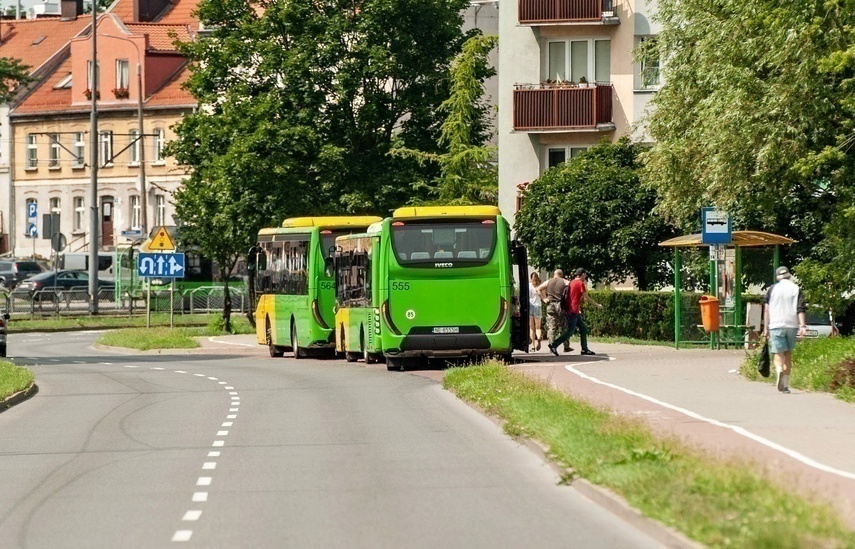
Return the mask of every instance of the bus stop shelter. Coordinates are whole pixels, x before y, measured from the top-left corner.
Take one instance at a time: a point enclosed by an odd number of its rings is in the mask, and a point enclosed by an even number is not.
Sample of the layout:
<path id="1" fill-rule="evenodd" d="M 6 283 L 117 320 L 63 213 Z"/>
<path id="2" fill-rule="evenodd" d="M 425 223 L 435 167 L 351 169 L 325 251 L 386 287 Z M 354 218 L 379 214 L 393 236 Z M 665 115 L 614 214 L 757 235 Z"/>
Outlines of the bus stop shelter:
<path id="1" fill-rule="evenodd" d="M 702 234 L 685 235 L 662 242 L 658 246 L 674 248 L 674 339 L 675 347 L 679 348 L 681 344 L 709 344 L 712 349 L 722 346 L 740 345 L 744 343 L 745 332 L 753 327 L 745 324 L 745 310 L 743 304 L 743 248 L 772 247 L 773 251 L 770 273 L 770 281 L 775 282 L 775 271 L 779 266 L 780 246 L 793 244 L 795 240 L 775 234 L 757 231 L 733 231 L 731 244 L 710 245 L 702 243 Z M 719 299 L 719 331 L 709 332 L 709 340 L 683 340 L 682 335 L 683 318 L 682 279 L 682 250 L 689 248 L 709 248 L 710 254 L 709 280 L 712 295 Z"/>

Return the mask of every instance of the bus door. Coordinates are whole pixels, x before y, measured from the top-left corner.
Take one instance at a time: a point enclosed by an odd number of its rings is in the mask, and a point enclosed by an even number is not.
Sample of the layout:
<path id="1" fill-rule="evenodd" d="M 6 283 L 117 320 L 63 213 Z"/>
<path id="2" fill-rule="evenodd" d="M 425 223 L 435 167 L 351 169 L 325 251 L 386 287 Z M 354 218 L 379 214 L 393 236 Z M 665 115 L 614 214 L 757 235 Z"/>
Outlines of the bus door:
<path id="1" fill-rule="evenodd" d="M 529 283 L 527 257 L 527 250 L 519 241 L 514 240 L 511 244 L 512 263 L 517 266 L 517 277 L 519 281 L 519 293 L 514 297 L 517 302 L 519 314 L 512 314 L 511 339 L 513 348 L 528 353 L 530 344 L 529 335 Z"/>

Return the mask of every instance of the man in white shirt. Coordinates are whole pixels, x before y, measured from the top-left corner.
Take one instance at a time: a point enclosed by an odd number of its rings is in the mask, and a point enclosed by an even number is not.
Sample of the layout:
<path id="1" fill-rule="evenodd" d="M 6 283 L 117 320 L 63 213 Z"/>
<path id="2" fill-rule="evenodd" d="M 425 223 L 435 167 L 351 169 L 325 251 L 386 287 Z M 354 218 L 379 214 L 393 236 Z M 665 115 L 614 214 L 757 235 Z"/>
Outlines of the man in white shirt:
<path id="1" fill-rule="evenodd" d="M 765 334 L 768 341 L 770 351 L 773 355 L 777 376 L 777 389 L 784 394 L 789 394 L 789 377 L 792 367 L 792 352 L 795 346 L 796 338 L 804 336 L 806 327 L 805 305 L 804 298 L 799 288 L 791 279 L 791 274 L 787 267 L 781 266 L 776 271 L 777 282 L 767 291 L 765 302 Z"/>

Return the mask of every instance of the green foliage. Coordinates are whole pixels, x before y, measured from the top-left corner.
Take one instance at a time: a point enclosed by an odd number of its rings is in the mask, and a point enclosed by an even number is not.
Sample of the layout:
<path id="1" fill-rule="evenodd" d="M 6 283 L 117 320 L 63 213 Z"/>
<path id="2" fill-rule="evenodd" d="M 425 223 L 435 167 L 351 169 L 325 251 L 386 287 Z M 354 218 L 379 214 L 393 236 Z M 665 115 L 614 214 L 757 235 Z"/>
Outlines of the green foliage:
<path id="1" fill-rule="evenodd" d="M 640 185 L 638 157 L 642 147 L 623 138 L 614 144 L 604 142 L 582 155 L 551 169 L 529 185 L 524 193 L 524 202 L 517 215 L 515 228 L 519 237 L 528 247 L 531 264 L 547 269 L 563 268 L 566 272 L 581 265 L 588 270 L 594 280 L 605 282 L 622 281 L 631 275 L 641 290 L 670 283 L 671 277 L 665 263 L 670 259 L 670 250 L 659 247 L 658 243 L 675 235 L 675 230 L 653 211 L 655 204 L 655 193 Z"/>
<path id="2" fill-rule="evenodd" d="M 563 479 L 579 476 L 616 492 L 642 513 L 675 528 L 706 547 L 851 547 L 855 542 L 855 536 L 828 505 L 808 501 L 779 487 L 778 483 L 765 477 L 760 467 L 743 461 L 725 460 L 693 450 L 673 439 L 659 439 L 642 420 L 617 415 L 570 397 L 544 383 L 495 363 L 448 370 L 442 384 L 461 398 L 479 405 L 508 423 L 513 433 L 527 435 L 544 443 L 553 459 L 572 470 Z"/>
<path id="3" fill-rule="evenodd" d="M 414 158 L 422 165 L 429 163 L 439 165 L 440 173 L 434 192 L 438 197 L 435 202 L 445 204 L 496 204 L 498 199 L 498 173 L 493 161 L 496 153 L 495 148 L 484 145 L 491 133 L 488 124 L 489 105 L 484 100 L 484 80 L 494 75 L 496 71 L 488 64 L 488 55 L 497 43 L 497 36 L 475 35 L 467 40 L 451 65 L 450 74 L 451 88 L 449 97 L 440 106 L 439 111 L 444 117 L 438 142 L 443 152 L 436 153 L 404 148 L 395 148 L 390 152 L 395 156 Z"/>
<path id="4" fill-rule="evenodd" d="M 654 145 L 645 158 L 644 181 L 659 194 L 661 211 L 688 230 L 698 229 L 700 206 L 716 205 L 732 213 L 736 228 L 764 230 L 793 237 L 798 244 L 782 248 L 782 263 L 793 266 L 804 258 L 811 261 L 798 270 L 806 289 L 817 302 L 830 303 L 826 284 L 830 281 L 837 296 L 855 288 L 852 227 L 855 220 L 855 164 L 851 146 L 855 128 L 855 3 L 851 0 L 810 0 L 795 2 L 724 0 L 712 3 L 704 0 L 661 0 L 658 15 L 663 28 L 656 41 L 645 44 L 665 60 L 662 89 L 654 97 L 645 123 Z"/>
<path id="5" fill-rule="evenodd" d="M 23 390 L 30 386 L 34 380 L 34 375 L 30 369 L 17 366 L 10 362 L 6 361 L 0 361 L 0 401 L 11 395 Z"/>
<path id="6" fill-rule="evenodd" d="M 643 340 L 674 341 L 674 297 L 672 292 L 660 292 L 592 291 L 588 294 L 597 302 L 603 305 L 602 311 L 591 306 L 584 309 L 584 316 L 591 336 L 625 337 Z M 699 298 L 697 294 L 684 294 L 680 297 L 690 305 L 697 302 Z"/>
<path id="7" fill-rule="evenodd" d="M 29 76 L 29 67 L 24 65 L 17 59 L 0 57 L 0 103 L 6 103 L 11 101 L 18 87 L 29 83 L 34 80 Z"/>
<path id="8" fill-rule="evenodd" d="M 102 345 L 131 348 L 142 351 L 157 349 L 171 349 L 194 348 L 199 347 L 199 343 L 193 338 L 201 334 L 200 329 L 188 328 L 178 328 L 158 327 L 156 328 L 134 328 L 124 329 L 107 332 L 98 338 L 97 343 Z"/>

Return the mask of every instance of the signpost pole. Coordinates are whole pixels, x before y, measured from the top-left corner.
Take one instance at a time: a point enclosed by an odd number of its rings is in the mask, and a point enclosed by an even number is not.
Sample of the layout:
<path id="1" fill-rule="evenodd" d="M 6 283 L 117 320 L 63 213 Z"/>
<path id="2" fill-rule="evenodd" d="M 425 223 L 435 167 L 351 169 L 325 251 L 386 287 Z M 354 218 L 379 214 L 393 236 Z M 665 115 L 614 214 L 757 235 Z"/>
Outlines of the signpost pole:
<path id="1" fill-rule="evenodd" d="M 149 328 L 151 327 L 151 278 L 147 278 L 147 311 L 146 316 L 147 320 L 146 327 Z"/>
<path id="2" fill-rule="evenodd" d="M 172 278 L 170 288 L 170 329 L 174 329 L 174 296 L 175 280 L 176 279 Z"/>

